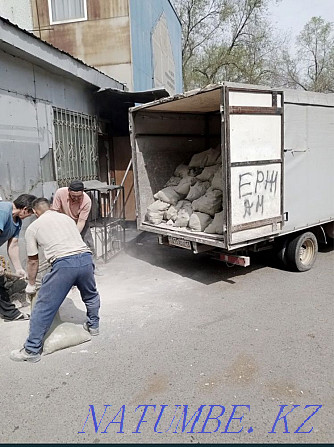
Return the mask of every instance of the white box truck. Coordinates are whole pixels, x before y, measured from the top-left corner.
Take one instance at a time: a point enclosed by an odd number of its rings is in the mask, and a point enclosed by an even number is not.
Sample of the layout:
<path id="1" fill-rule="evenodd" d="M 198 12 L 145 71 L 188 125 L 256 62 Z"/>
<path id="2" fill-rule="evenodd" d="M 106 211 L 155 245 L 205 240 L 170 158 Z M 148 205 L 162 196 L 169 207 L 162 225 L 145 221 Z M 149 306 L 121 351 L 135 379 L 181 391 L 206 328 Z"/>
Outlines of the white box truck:
<path id="1" fill-rule="evenodd" d="M 325 94 L 295 90 L 283 90 L 226 82 L 174 96 L 131 108 L 129 113 L 137 214 L 137 225 L 140 230 L 157 233 L 159 243 L 189 249 L 196 253 L 212 250 L 221 260 L 244 266 L 250 265 L 250 252 L 275 247 L 283 262 L 294 270 L 305 271 L 311 268 L 316 258 L 319 242 L 326 242 L 333 237 L 334 199 L 334 94 Z M 153 224 L 147 220 L 147 207 L 154 202 L 154 194 L 161 190 L 181 162 L 187 164 L 194 154 L 204 151 L 211 147 L 219 147 L 221 151 L 222 181 L 222 202 L 223 222 L 220 234 L 212 234 L 168 225 L 164 222 Z"/>

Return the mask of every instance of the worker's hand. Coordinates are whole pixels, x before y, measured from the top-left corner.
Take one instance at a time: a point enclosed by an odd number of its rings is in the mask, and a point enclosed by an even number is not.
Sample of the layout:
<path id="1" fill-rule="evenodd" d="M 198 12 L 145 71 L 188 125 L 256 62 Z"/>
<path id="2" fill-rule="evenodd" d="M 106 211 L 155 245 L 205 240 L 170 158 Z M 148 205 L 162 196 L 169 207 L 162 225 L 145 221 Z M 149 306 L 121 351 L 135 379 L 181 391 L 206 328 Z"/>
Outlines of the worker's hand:
<path id="1" fill-rule="evenodd" d="M 16 274 L 20 276 L 20 278 L 24 279 L 28 276 L 27 275 L 24 269 L 17 269 L 16 272 Z"/>
<path id="2" fill-rule="evenodd" d="M 28 283 L 25 289 L 25 292 L 30 295 L 32 295 L 36 293 L 36 284 L 32 285 Z"/>
<path id="3" fill-rule="evenodd" d="M 0 267 L 0 276 L 3 276 L 5 272 L 5 270 L 1 265 Z"/>

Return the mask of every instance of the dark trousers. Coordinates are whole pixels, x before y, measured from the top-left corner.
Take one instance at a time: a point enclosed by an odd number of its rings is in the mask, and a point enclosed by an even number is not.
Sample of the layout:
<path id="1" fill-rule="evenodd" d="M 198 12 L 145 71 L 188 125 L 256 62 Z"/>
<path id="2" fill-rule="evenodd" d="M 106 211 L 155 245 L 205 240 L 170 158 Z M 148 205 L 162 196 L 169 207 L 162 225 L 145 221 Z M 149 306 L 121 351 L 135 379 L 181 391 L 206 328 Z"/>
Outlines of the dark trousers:
<path id="1" fill-rule="evenodd" d="M 14 320 L 18 315 L 19 317 L 20 312 L 15 306 L 11 301 L 10 303 L 9 295 L 7 290 L 5 287 L 5 278 L 2 274 L 2 276 L 0 276 L 0 313 L 4 318 L 10 320 Z"/>
<path id="2" fill-rule="evenodd" d="M 81 232 L 81 236 L 83 240 L 88 247 L 91 251 L 94 257 L 95 255 L 95 248 L 93 238 L 91 232 L 90 226 L 88 220 L 87 220 L 83 229 Z"/>
<path id="3" fill-rule="evenodd" d="M 99 319 L 100 297 L 96 287 L 94 275 L 94 266 L 91 253 L 83 253 L 75 255 L 64 257 L 57 260 L 53 263 L 51 271 L 44 276 L 42 282 L 35 305 L 32 312 L 30 323 L 29 335 L 25 343 L 25 348 L 28 352 L 37 353 L 41 351 L 43 339 L 49 329 L 56 314 L 60 306 L 66 297 L 72 286 L 77 286 L 79 290 L 87 311 L 87 322 L 89 327 L 96 328 L 99 326 Z"/>

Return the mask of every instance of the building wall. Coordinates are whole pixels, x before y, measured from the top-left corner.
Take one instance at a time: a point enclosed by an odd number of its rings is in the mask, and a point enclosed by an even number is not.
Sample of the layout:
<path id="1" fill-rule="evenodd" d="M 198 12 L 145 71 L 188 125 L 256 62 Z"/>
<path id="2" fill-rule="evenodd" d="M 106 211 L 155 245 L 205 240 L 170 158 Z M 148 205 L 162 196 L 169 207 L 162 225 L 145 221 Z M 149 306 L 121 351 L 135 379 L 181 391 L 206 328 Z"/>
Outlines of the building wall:
<path id="1" fill-rule="evenodd" d="M 33 22 L 32 15 L 31 4 L 30 0 L 0 0 L 0 16 L 1 16 L 9 20 L 13 23 L 24 29 L 31 31 L 33 28 Z"/>
<path id="2" fill-rule="evenodd" d="M 83 21 L 50 25 L 49 9 L 47 0 L 31 0 L 33 13 L 34 29 L 35 34 L 58 48 L 69 53 L 75 57 L 96 68 L 132 88 L 130 37 L 129 15 L 128 0 L 87 0 L 87 20 Z"/>
<path id="3" fill-rule="evenodd" d="M 182 92 L 182 65 L 181 42 L 182 36 L 181 25 L 169 1 L 167 0 L 129 0 L 130 4 L 131 36 L 132 60 L 133 68 L 134 90 L 143 90 L 161 86 L 162 85 L 161 78 L 165 81 L 163 84 L 170 94 Z M 174 84 L 174 88 L 166 83 L 167 76 L 171 77 L 169 84 Z M 174 74 L 169 72 L 174 70 Z"/>
<path id="4" fill-rule="evenodd" d="M 79 81 L 75 82 L 62 76 L 54 74 L 23 59 L 0 50 L 0 173 L 0 195 L 3 199 L 10 200 L 22 193 L 32 193 L 49 197 L 57 187 L 54 176 L 51 149 L 53 145 L 53 106 L 89 114 L 95 113 L 92 89 L 88 89 L 86 84 Z"/>
<path id="5" fill-rule="evenodd" d="M 125 84 L 129 89 L 138 91 L 163 86 L 172 94 L 182 92 L 181 26 L 169 0 L 87 0 L 87 20 L 75 22 L 50 25 L 48 0 L 31 0 L 32 4 L 34 27 L 35 34 L 57 47 L 67 52 Z"/>

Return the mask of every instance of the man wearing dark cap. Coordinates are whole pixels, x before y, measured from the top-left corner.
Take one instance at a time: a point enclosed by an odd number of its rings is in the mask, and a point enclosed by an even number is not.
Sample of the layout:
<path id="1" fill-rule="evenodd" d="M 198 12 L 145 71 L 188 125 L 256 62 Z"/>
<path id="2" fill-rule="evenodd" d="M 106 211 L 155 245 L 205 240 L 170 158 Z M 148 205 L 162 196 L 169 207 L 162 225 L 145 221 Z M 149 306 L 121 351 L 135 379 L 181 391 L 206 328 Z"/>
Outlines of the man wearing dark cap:
<path id="1" fill-rule="evenodd" d="M 78 229 L 84 241 L 90 249 L 94 249 L 88 221 L 87 221 L 91 208 L 91 199 L 84 191 L 84 183 L 80 180 L 75 180 L 70 183 L 69 187 L 62 187 L 57 190 L 54 197 L 51 209 L 67 215 L 75 221 Z"/>

